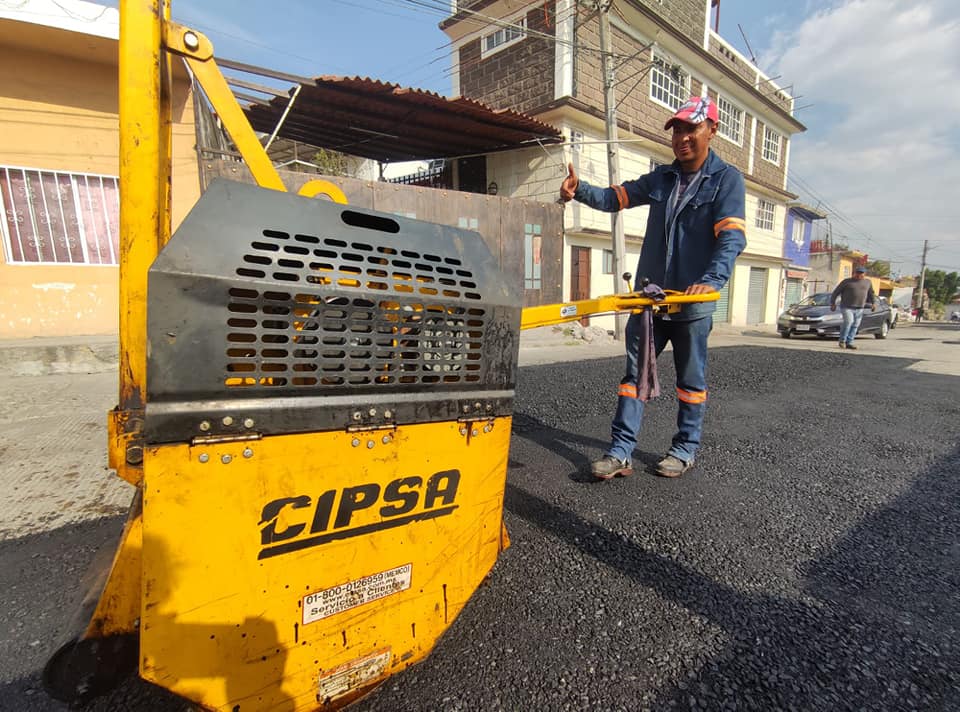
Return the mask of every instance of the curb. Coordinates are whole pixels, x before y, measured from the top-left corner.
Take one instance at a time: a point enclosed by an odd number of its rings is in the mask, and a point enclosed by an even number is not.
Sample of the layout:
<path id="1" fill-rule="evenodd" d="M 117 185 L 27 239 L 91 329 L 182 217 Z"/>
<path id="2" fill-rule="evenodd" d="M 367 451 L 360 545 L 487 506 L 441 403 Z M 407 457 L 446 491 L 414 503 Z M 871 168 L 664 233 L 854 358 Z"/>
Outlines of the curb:
<path id="1" fill-rule="evenodd" d="M 100 373 L 116 370 L 119 362 L 119 348 L 115 338 L 88 337 L 76 339 L 74 343 L 64 343 L 65 339 L 42 339 L 0 343 L 0 376 L 34 376 Z"/>

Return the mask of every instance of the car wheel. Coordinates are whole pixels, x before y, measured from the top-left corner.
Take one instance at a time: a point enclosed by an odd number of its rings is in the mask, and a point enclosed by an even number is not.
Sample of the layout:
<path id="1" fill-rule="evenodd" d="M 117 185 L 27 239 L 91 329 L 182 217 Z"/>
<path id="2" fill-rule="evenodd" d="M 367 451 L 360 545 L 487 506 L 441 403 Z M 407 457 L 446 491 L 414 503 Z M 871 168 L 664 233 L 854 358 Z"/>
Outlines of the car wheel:
<path id="1" fill-rule="evenodd" d="M 889 332 L 889 323 L 885 320 L 881 322 L 880 331 L 874 334 L 876 339 L 886 339 Z"/>
<path id="2" fill-rule="evenodd" d="M 791 337 L 791 333 L 788 329 L 788 331 L 783 331 L 779 332 L 781 337 L 785 339 L 787 339 Z"/>

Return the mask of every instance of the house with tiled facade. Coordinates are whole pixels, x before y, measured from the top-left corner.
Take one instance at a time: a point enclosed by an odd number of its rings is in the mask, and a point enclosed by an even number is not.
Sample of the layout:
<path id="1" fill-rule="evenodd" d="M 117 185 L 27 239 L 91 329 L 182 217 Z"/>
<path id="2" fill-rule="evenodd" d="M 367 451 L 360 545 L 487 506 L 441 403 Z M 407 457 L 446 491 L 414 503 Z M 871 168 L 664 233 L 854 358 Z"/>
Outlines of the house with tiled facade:
<path id="1" fill-rule="evenodd" d="M 737 324 L 773 323 L 783 304 L 790 261 L 784 239 L 789 203 L 795 196 L 786 190 L 791 136 L 805 129 L 793 115 L 794 99 L 710 28 L 710 0 L 616 0 L 609 11 L 612 50 L 615 60 L 620 181 L 634 177 L 673 159 L 669 136 L 662 125 L 690 94 L 708 95 L 718 102 L 721 120 L 712 147 L 722 158 L 740 168 L 746 179 L 747 246 L 721 299 L 716 319 Z M 554 201 L 568 161 L 573 163 L 580 177 L 596 185 L 609 184 L 598 14 L 591 8 L 574 0 L 528 3 L 505 0 L 459 0 L 441 26 L 452 42 L 453 93 L 499 108 L 516 109 L 562 129 L 568 140 L 563 147 L 540 147 L 486 157 L 486 177 L 504 196 Z M 582 298 L 613 292 L 614 284 L 610 216 L 571 202 L 565 209 L 564 299 Z M 648 209 L 636 208 L 623 213 L 628 267 L 637 263 Z M 535 243 L 526 247 L 529 259 L 536 261 Z"/>

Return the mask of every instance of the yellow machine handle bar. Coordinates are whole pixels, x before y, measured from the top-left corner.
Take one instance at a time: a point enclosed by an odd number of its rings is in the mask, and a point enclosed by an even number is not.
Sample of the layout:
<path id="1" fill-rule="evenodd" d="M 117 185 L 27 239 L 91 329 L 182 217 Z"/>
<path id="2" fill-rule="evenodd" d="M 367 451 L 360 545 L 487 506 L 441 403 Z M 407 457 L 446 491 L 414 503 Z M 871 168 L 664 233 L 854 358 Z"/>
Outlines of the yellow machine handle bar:
<path id="1" fill-rule="evenodd" d="M 672 313 L 678 312 L 684 304 L 706 302 L 719 300 L 720 294 L 716 291 L 690 295 L 675 291 L 668 290 L 664 299 L 656 300 L 639 292 L 601 296 L 596 298 L 546 305 L 541 305 L 524 308 L 521 315 L 521 330 L 529 329 L 579 320 L 583 317 L 622 312 L 636 313 L 646 308 L 653 308 Z"/>

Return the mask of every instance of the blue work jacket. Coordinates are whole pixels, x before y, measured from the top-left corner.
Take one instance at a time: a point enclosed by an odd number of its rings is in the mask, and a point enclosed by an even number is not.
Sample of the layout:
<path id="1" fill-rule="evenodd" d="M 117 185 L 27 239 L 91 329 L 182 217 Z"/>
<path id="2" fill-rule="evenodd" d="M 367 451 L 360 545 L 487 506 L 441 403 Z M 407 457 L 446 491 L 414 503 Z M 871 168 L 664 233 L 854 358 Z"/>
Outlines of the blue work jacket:
<path id="1" fill-rule="evenodd" d="M 710 150 L 696 182 L 690 185 L 674 210 L 670 210 L 671 195 L 680 177 L 679 162 L 658 167 L 652 172 L 618 186 L 607 188 L 594 187 L 581 180 L 575 192 L 574 199 L 596 209 L 610 213 L 642 205 L 650 205 L 645 235 L 635 275 L 635 289 L 639 289 L 639 280 L 646 278 L 665 289 L 682 291 L 696 283 L 707 284 L 719 291 L 731 277 L 736 258 L 745 249 L 745 186 L 742 174 Z M 716 301 L 685 305 L 679 314 L 671 315 L 674 320 L 692 320 L 715 312 Z"/>

